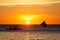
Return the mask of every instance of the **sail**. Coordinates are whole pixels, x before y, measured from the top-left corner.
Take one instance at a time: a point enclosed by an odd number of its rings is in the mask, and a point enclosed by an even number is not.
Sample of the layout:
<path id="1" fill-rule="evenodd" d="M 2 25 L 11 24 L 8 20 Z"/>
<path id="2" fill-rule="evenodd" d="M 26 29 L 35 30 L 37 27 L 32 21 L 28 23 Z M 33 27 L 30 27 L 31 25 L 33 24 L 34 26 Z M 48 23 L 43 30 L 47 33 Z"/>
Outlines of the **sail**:
<path id="1" fill-rule="evenodd" d="M 46 27 L 47 25 L 45 21 L 44 20 L 41 24 L 41 26 Z"/>

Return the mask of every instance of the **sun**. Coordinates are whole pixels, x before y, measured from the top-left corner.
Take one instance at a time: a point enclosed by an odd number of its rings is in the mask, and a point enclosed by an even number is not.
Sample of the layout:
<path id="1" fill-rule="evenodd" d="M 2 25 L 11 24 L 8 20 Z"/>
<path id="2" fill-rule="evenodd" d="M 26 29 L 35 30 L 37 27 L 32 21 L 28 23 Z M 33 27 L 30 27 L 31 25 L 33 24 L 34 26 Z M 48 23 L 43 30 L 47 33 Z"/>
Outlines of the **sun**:
<path id="1" fill-rule="evenodd" d="M 30 24 L 30 21 L 26 21 L 26 24 Z"/>

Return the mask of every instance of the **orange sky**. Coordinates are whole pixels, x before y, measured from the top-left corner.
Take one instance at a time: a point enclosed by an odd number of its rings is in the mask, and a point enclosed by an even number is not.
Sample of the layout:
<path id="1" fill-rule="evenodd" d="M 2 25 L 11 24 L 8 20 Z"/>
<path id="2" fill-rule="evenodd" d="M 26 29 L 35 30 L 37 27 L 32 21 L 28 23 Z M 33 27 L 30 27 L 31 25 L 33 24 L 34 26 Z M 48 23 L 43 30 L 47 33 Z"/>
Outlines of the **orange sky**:
<path id="1" fill-rule="evenodd" d="M 41 1 L 43 0 L 38 1 L 40 0 L 37 0 L 33 1 L 35 0 L 29 1 L 25 0 L 27 1 L 22 0 L 24 1 L 19 0 L 21 1 L 19 2 L 18 0 L 12 1 L 8 0 L 10 1 L 4 0 L 6 1 L 0 1 L 0 24 L 26 24 L 27 21 L 30 21 L 31 24 L 41 24 L 43 20 L 44 21 L 45 20 L 47 24 L 60 24 L 60 0 L 54 0 L 56 1 L 52 0 L 49 0 L 51 1 L 46 0 L 44 1 L 45 0 Z M 8 6 L 8 4 L 9 4 L 9 5 Z"/>

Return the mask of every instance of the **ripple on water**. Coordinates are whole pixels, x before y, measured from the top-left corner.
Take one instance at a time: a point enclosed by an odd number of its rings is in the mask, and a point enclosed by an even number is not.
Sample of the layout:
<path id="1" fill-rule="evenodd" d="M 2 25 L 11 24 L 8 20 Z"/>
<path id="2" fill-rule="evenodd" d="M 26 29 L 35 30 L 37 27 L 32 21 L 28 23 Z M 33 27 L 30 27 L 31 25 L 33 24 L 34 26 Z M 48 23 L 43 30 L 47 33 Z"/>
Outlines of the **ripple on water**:
<path id="1" fill-rule="evenodd" d="M 0 40 L 60 40 L 60 33 L 58 32 L 59 33 L 53 32 L 0 32 Z"/>

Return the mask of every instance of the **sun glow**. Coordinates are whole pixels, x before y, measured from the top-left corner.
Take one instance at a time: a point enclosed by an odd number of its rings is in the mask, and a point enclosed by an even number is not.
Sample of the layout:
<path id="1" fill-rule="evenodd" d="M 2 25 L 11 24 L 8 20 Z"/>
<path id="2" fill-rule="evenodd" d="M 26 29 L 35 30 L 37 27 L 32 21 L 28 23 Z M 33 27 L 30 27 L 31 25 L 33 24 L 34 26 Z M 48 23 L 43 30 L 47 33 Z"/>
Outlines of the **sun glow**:
<path id="1" fill-rule="evenodd" d="M 26 24 L 30 24 L 30 21 L 26 21 Z"/>
<path id="2" fill-rule="evenodd" d="M 24 21 L 31 20 L 35 17 L 31 15 L 23 15 L 20 17 L 24 17 L 22 19 L 26 20 Z"/>
<path id="3" fill-rule="evenodd" d="M 18 18 L 20 18 L 22 24 L 33 24 L 37 23 L 38 19 L 40 24 L 44 19 L 44 15 L 22 15 Z M 39 21 L 39 19 L 40 19 L 40 20 Z"/>

